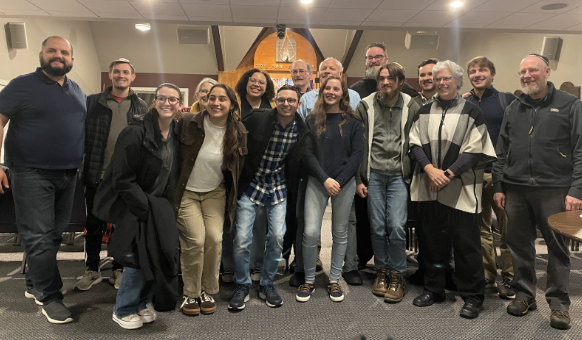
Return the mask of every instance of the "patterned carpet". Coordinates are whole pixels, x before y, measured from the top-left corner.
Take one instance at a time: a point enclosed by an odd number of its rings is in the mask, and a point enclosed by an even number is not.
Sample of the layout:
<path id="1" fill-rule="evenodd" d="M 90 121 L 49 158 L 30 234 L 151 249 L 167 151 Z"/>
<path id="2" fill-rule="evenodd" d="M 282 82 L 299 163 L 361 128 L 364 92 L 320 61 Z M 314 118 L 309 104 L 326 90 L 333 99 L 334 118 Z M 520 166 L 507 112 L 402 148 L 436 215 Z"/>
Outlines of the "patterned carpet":
<path id="1" fill-rule="evenodd" d="M 340 303 L 334 303 L 327 296 L 326 286 L 331 248 L 330 216 L 327 212 L 322 233 L 322 258 L 325 269 L 316 276 L 316 292 L 308 303 L 299 303 L 294 300 L 295 289 L 288 286 L 290 275 L 281 267 L 275 283 L 285 303 L 278 309 L 269 308 L 257 296 L 255 283 L 247 309 L 236 313 L 228 312 L 227 305 L 235 284 L 221 284 L 221 292 L 215 296 L 218 306 L 216 314 L 188 317 L 177 311 L 158 314 L 158 318 L 154 323 L 133 331 L 123 330 L 110 319 L 116 291 L 106 280 L 86 292 L 73 291 L 74 284 L 84 270 L 81 238 L 77 238 L 75 246 L 65 246 L 59 255 L 59 265 L 66 290 L 65 303 L 74 312 L 75 322 L 64 325 L 50 325 L 33 301 L 24 297 L 24 276 L 19 273 L 21 253 L 13 246 L 0 246 L 0 290 L 2 294 L 0 305 L 0 339 L 113 339 L 119 337 L 130 339 L 350 339 L 363 335 L 370 339 L 582 339 L 582 280 L 582 257 L 580 252 L 573 252 L 570 282 L 572 328 L 566 332 L 552 329 L 549 324 L 549 309 L 544 299 L 547 257 L 542 239 L 538 240 L 538 259 L 536 264 L 538 273 L 538 309 L 521 318 L 510 316 L 504 311 L 508 302 L 491 293 L 487 295 L 480 318 L 472 320 L 461 319 L 458 315 L 463 303 L 458 294 L 450 292 L 446 302 L 423 308 L 412 306 L 412 299 L 422 292 L 422 287 L 408 285 L 404 299 L 400 304 L 388 304 L 371 294 L 371 286 L 375 276 L 371 269 L 364 270 L 364 285 L 355 287 L 342 283 L 346 299 Z M 409 274 L 415 270 L 415 263 L 409 262 Z M 102 274 L 107 277 L 111 270 L 105 269 Z"/>

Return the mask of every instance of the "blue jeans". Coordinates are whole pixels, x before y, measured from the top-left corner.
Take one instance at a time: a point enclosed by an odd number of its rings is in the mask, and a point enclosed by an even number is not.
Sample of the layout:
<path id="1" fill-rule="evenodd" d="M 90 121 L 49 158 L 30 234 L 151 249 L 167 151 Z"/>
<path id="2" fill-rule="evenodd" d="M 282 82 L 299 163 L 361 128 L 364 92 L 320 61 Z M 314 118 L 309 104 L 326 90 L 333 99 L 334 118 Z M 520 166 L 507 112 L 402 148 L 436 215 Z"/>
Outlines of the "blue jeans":
<path id="1" fill-rule="evenodd" d="M 385 268 L 402 274 L 406 272 L 406 236 L 407 206 L 408 192 L 406 184 L 401 176 L 388 176 L 371 172 L 368 187 L 368 208 L 370 223 L 370 229 L 372 245 L 375 261 L 375 266 L 377 270 Z"/>
<path id="2" fill-rule="evenodd" d="M 116 301 L 114 307 L 114 312 L 119 319 L 133 314 L 136 314 L 146 308 L 146 304 L 151 302 L 154 294 L 154 281 L 144 281 L 141 270 L 133 268 L 126 267 L 124 271 L 123 279 L 117 293 Z"/>
<path id="3" fill-rule="evenodd" d="M 221 256 L 222 266 L 223 271 L 226 270 L 234 270 L 234 265 L 233 242 L 235 229 L 230 229 L 230 221 L 228 217 L 227 217 L 224 224 L 223 229 L 222 252 Z"/>
<path id="4" fill-rule="evenodd" d="M 303 240 L 303 260 L 305 272 L 305 281 L 314 283 L 317 257 L 317 247 L 320 236 L 323 217 L 328 200 L 330 198 L 324 186 L 315 178 L 309 177 L 306 190 L 305 199 L 305 226 Z M 347 245 L 348 221 L 355 192 L 355 178 L 351 178 L 341 189 L 339 194 L 331 197 L 332 211 L 332 232 L 333 240 L 329 281 L 338 281 L 341 272 Z"/>
<path id="5" fill-rule="evenodd" d="M 253 235 L 251 247 L 250 262 L 249 266 L 253 269 L 259 268 L 263 268 L 263 261 L 265 253 L 265 244 L 267 232 L 268 222 L 266 213 L 265 209 L 257 209 L 256 214 L 255 220 L 253 228 Z"/>
<path id="6" fill-rule="evenodd" d="M 268 227 L 267 241 L 260 281 L 260 285 L 272 284 L 278 269 L 278 263 L 281 257 L 283 239 L 286 229 L 286 225 L 285 221 L 287 201 L 286 200 L 275 205 L 268 205 L 264 207 L 254 203 L 243 193 L 242 197 L 238 201 L 238 205 L 236 215 L 236 234 L 234 240 L 235 276 L 237 284 L 251 284 L 249 269 L 250 255 L 250 247 L 253 236 L 253 226 L 257 213 L 257 209 L 267 209 Z"/>
<path id="7" fill-rule="evenodd" d="M 69 223 L 73 204 L 77 175 L 76 169 L 68 170 L 50 170 L 27 168 L 12 168 L 11 182 L 15 208 L 18 233 L 22 240 L 29 268 L 26 274 L 27 288 L 34 288 L 42 294 L 38 300 L 44 304 L 63 299 L 61 291 L 62 282 L 57 263 L 56 256 L 62 241 L 62 234 Z"/>

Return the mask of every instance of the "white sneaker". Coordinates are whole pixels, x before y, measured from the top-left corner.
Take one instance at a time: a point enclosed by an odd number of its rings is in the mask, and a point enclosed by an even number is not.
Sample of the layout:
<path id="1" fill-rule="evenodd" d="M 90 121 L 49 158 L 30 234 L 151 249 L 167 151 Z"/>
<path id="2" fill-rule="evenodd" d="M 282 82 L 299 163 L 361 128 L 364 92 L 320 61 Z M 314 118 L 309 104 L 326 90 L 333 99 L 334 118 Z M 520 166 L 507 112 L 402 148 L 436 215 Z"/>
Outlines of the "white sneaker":
<path id="1" fill-rule="evenodd" d="M 24 294 L 26 298 L 30 299 L 34 299 L 35 303 L 40 306 L 41 306 L 44 304 L 37 299 L 37 295 L 40 295 L 40 293 L 33 288 L 30 289 L 26 289 Z"/>
<path id="2" fill-rule="evenodd" d="M 122 318 L 118 318 L 114 311 L 112 318 L 112 320 L 116 322 L 120 326 L 125 329 L 137 329 L 142 327 L 143 326 L 143 322 L 141 317 L 137 314 L 132 314 Z"/>
<path id="3" fill-rule="evenodd" d="M 114 288 L 118 290 L 120 286 L 123 276 L 123 269 L 118 269 L 114 270 L 109 278 L 109 282 L 114 286 Z"/>
<path id="4" fill-rule="evenodd" d="M 141 318 L 144 324 L 153 322 L 156 318 L 156 313 L 153 307 L 153 303 L 148 303 L 147 305 L 146 303 L 146 308 L 138 312 L 138 314 Z"/>
<path id="5" fill-rule="evenodd" d="M 100 272 L 98 271 L 87 270 L 84 274 L 76 284 L 75 288 L 78 290 L 82 291 L 86 291 L 88 290 L 95 285 L 101 282 L 102 281 L 102 277 Z"/>

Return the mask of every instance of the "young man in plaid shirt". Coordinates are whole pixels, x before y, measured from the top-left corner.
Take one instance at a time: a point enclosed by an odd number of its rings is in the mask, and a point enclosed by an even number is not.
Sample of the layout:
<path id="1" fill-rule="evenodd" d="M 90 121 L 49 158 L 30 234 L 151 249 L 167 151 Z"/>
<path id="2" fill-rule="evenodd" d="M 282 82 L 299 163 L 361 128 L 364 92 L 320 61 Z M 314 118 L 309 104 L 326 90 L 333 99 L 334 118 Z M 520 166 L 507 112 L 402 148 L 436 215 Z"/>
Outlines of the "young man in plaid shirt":
<path id="1" fill-rule="evenodd" d="M 298 90 L 291 86 L 282 86 L 276 96 L 277 107 L 271 110 L 260 109 L 251 111 L 242 122 L 248 130 L 248 150 L 241 150 L 243 153 L 247 151 L 245 162 L 238 185 L 240 194 L 235 222 L 236 234 L 234 241 L 235 273 L 237 287 L 229 304 L 229 309 L 242 310 L 249 298 L 249 290 L 251 282 L 249 271 L 250 245 L 252 240 L 253 226 L 257 209 L 266 209 L 268 220 L 267 248 L 265 252 L 263 268 L 261 273 L 259 295 L 269 307 L 278 307 L 282 305 L 282 301 L 273 284 L 281 254 L 283 240 L 286 230 L 285 220 L 287 213 L 295 214 L 296 199 L 306 132 L 307 128 L 300 116 L 296 113 L 299 103 Z"/>

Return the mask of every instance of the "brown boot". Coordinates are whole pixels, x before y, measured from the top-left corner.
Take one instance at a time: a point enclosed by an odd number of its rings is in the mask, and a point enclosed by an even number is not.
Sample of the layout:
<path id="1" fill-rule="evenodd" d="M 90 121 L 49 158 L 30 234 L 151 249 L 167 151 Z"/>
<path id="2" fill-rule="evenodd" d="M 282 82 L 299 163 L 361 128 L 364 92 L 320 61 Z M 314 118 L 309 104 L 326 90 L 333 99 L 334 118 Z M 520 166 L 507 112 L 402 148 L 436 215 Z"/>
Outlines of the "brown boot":
<path id="1" fill-rule="evenodd" d="M 380 296 L 384 297 L 386 293 L 388 285 L 387 278 L 387 272 L 388 274 L 386 267 L 381 269 L 377 271 L 377 276 L 374 282 L 372 289 L 374 295 Z"/>
<path id="2" fill-rule="evenodd" d="M 389 275 L 389 280 L 388 286 L 386 292 L 384 296 L 384 301 L 390 303 L 397 303 L 403 300 L 404 292 L 404 282 L 403 275 L 392 271 Z"/>

